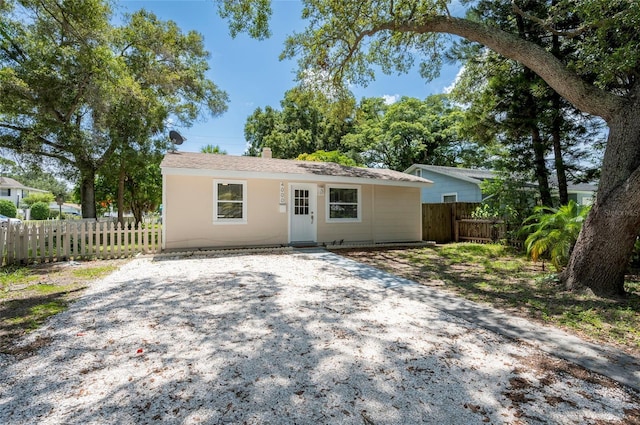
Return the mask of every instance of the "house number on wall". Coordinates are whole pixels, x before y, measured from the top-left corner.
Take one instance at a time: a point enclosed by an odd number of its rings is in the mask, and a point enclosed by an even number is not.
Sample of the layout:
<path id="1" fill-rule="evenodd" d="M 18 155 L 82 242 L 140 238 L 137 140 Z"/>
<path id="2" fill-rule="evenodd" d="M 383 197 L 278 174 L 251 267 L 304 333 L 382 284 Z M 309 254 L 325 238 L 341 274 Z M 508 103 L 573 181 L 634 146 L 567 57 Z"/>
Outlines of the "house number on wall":
<path id="1" fill-rule="evenodd" d="M 285 205 L 285 187 L 283 182 L 280 182 L 280 196 L 279 201 L 280 205 Z"/>

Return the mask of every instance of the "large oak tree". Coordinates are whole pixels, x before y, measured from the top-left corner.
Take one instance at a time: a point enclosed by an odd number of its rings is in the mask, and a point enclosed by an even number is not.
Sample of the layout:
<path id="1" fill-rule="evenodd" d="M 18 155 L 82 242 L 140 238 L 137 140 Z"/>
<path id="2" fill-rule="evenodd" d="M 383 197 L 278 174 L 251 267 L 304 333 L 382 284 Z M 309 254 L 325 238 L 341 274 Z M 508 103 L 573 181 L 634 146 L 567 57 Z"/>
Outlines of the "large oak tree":
<path id="1" fill-rule="evenodd" d="M 300 69 L 308 73 L 310 68 L 331 75 L 338 81 L 365 84 L 374 77 L 376 70 L 407 72 L 418 62 L 422 75 L 429 77 L 436 75 L 444 45 L 442 34 L 452 34 L 482 44 L 499 53 L 522 64 L 537 74 L 560 95 L 582 111 L 604 118 L 610 130 L 602 168 L 597 199 L 584 225 L 563 276 L 567 289 L 586 287 L 601 295 L 615 295 L 624 293 L 624 277 L 630 255 L 640 228 L 640 55 L 640 40 L 640 2 L 624 0 L 547 0 L 549 14 L 543 18 L 523 12 L 516 0 L 512 1 L 513 15 L 534 22 L 553 36 L 572 39 L 579 48 L 579 54 L 570 58 L 562 57 L 515 32 L 506 31 L 483 21 L 456 17 L 449 14 L 447 0 L 304 0 L 303 17 L 309 21 L 306 30 L 290 37 L 283 56 L 299 58 Z M 270 12 L 268 0 L 225 0 L 220 3 L 221 10 L 232 22 L 232 32 L 248 30 L 253 36 L 264 37 L 268 35 L 267 17 Z"/>
<path id="2" fill-rule="evenodd" d="M 202 37 L 196 32 L 183 33 L 175 23 L 158 20 L 153 14 L 143 11 L 124 17 L 122 27 L 110 24 L 113 16 L 109 0 L 7 0 L 0 2 L 0 145 L 22 154 L 52 158 L 75 173 L 79 183 L 83 217 L 96 217 L 95 188 L 96 173 L 109 162 L 114 153 L 126 153 L 133 138 L 140 144 L 162 132 L 169 118 L 187 125 L 205 111 L 215 115 L 226 110 L 227 95 L 206 78 L 208 52 L 204 50 Z"/>

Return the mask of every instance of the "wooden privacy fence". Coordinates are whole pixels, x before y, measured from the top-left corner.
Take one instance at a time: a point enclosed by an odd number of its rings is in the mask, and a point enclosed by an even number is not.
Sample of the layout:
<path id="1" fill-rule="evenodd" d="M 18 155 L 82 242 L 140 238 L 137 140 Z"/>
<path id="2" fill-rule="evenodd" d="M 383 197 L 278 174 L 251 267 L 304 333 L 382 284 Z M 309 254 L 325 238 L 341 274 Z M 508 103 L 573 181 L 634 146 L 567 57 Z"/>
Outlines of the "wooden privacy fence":
<path id="1" fill-rule="evenodd" d="M 161 226 L 154 224 L 126 224 L 122 226 L 111 221 L 106 222 L 88 221 L 48 221 L 5 226 L 0 228 L 0 253 L 2 265 L 40 263 L 66 260 L 71 259 L 109 259 L 127 257 L 140 253 L 159 253 L 161 249 Z"/>
<path id="2" fill-rule="evenodd" d="M 506 238 L 506 226 L 503 220 L 473 219 L 460 219 L 455 221 L 454 226 L 454 242 L 462 241 L 482 243 L 488 243 L 497 241 Z"/>
<path id="3" fill-rule="evenodd" d="M 472 214 L 481 203 L 460 203 L 422 204 L 423 240 L 429 240 L 442 243 L 465 241 L 485 243 L 503 239 L 506 235 L 506 226 L 503 220 L 472 219 Z"/>

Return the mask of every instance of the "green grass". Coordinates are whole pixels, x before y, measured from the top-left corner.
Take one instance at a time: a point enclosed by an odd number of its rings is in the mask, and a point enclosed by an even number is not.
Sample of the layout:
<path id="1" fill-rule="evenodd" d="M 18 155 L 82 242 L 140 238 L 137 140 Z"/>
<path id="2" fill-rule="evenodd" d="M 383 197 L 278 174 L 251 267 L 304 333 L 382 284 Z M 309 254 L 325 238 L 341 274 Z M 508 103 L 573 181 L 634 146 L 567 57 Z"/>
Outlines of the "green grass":
<path id="1" fill-rule="evenodd" d="M 25 314 L 7 319 L 8 324 L 14 327 L 20 327 L 27 333 L 35 330 L 50 317 L 63 311 L 68 307 L 68 302 L 60 299 L 56 299 L 54 300 L 35 305 L 29 308 Z"/>
<path id="2" fill-rule="evenodd" d="M 36 329 L 50 317 L 67 309 L 70 304 L 92 280 L 101 278 L 116 270 L 119 266 L 110 262 L 86 262 L 78 266 L 70 266 L 58 263 L 54 263 L 28 267 L 6 267 L 0 269 L 0 283 L 2 287 L 0 309 L 0 352 L 11 353 L 16 353 L 13 341 L 22 335 Z"/>
<path id="3" fill-rule="evenodd" d="M 559 281 L 557 275 L 549 273 L 548 265 L 532 262 L 509 247 L 493 244 L 458 243 L 434 247 L 369 251 L 365 252 L 347 251 L 343 254 L 411 279 L 441 288 L 444 281 L 444 289 L 469 299 L 492 305 L 523 317 L 560 326 L 599 342 L 620 344 L 635 352 L 640 354 L 640 282 L 626 282 L 627 290 L 635 293 L 626 298 L 616 299 L 601 298 L 583 293 L 565 291 Z"/>
<path id="4" fill-rule="evenodd" d="M 6 267 L 0 269 L 0 286 L 4 291 L 11 285 L 21 285 L 26 284 L 37 279 L 37 277 L 32 275 L 29 269 L 25 267 Z"/>
<path id="5" fill-rule="evenodd" d="M 99 266 L 88 268 L 73 270 L 73 276 L 78 277 L 76 278 L 95 280 L 104 277 L 108 275 L 117 269 L 117 267 L 112 265 L 105 265 L 103 266 Z"/>

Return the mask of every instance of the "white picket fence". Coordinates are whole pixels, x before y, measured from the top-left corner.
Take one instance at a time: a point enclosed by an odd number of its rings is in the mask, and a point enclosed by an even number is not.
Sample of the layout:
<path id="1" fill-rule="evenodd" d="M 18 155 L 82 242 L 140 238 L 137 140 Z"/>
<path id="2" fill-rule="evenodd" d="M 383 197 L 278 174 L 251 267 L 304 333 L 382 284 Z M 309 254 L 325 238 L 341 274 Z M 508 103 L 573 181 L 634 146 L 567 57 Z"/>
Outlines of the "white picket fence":
<path id="1" fill-rule="evenodd" d="M 0 265 L 41 263 L 57 261 L 88 259 L 111 259 L 129 257 L 139 253 L 160 253 L 162 244 L 161 237 L 161 225 L 146 223 L 121 225 L 112 221 L 102 222 L 91 220 L 72 220 L 64 221 L 57 220 L 53 221 L 33 222 L 0 227 Z"/>

